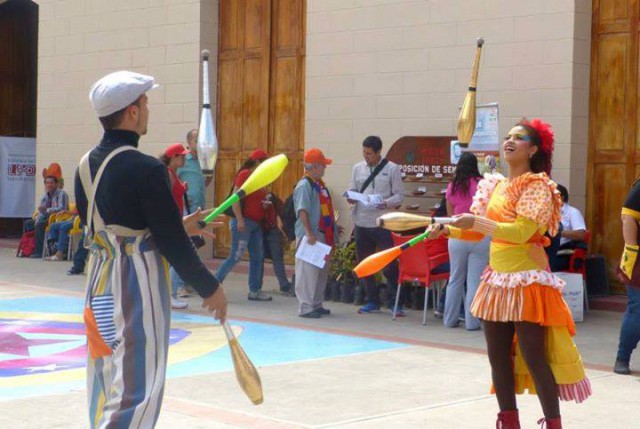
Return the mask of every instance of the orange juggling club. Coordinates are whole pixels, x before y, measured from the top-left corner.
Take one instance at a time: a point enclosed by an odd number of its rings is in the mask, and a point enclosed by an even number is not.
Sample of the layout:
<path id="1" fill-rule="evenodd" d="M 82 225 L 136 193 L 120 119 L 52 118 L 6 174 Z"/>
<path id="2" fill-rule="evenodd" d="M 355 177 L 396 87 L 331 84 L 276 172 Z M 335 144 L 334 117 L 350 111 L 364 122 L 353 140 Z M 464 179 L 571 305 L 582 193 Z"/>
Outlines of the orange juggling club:
<path id="1" fill-rule="evenodd" d="M 353 270 L 358 278 L 366 277 L 374 274 L 381 270 L 401 255 L 403 251 L 428 238 L 431 231 L 428 230 L 423 233 L 400 245 L 389 249 L 384 250 L 369 256 L 360 262 Z"/>
<path id="2" fill-rule="evenodd" d="M 392 248 L 384 250 L 369 256 L 360 262 L 353 270 L 358 278 L 366 277 L 374 274 L 381 270 L 395 259 L 399 257 L 402 252 L 401 246 L 397 246 Z"/>

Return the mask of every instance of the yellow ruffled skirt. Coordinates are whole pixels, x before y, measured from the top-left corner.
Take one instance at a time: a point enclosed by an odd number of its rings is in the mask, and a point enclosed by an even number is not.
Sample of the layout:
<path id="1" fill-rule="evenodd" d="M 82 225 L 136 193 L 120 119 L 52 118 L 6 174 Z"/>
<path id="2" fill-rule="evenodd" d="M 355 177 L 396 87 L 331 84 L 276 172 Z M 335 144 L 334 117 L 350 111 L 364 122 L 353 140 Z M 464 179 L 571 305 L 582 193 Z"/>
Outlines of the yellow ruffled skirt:
<path id="1" fill-rule="evenodd" d="M 497 273 L 488 267 L 483 274 L 471 308 L 472 315 L 483 320 L 497 322 L 531 322 L 546 327 L 545 342 L 545 356 L 558 385 L 560 400 L 574 400 L 579 403 L 588 398 L 592 394 L 589 381 L 585 374 L 583 362 L 572 338 L 575 333 L 575 326 L 569 309 L 561 295 L 562 281 L 550 273 L 543 272 L 517 273 Z M 536 394 L 535 385 L 522 355 L 516 336 L 514 336 L 513 357 L 516 393 L 521 394 L 527 391 L 531 394 Z"/>

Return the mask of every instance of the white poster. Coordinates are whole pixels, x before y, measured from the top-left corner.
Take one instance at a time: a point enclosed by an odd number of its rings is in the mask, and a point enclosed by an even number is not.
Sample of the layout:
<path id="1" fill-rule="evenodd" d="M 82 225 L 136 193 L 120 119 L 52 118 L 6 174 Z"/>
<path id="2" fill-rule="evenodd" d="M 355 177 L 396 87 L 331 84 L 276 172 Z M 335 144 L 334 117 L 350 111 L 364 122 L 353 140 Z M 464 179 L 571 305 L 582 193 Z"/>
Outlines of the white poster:
<path id="1" fill-rule="evenodd" d="M 476 127 L 473 136 L 469 145 L 469 150 L 476 152 L 500 152 L 499 117 L 499 112 L 498 103 L 490 103 L 476 106 Z"/>
<path id="2" fill-rule="evenodd" d="M 474 133 L 468 147 L 463 148 L 457 140 L 452 140 L 450 148 L 450 161 L 452 165 L 457 165 L 459 158 L 463 152 L 471 152 L 475 154 L 478 159 L 478 166 L 481 174 L 492 172 L 499 172 L 503 169 L 500 156 L 501 140 L 499 133 L 499 108 L 498 103 L 489 103 L 476 106 L 476 125 Z"/>
<path id="3" fill-rule="evenodd" d="M 33 214 L 35 207 L 36 148 L 36 140 L 32 138 L 4 137 L 0 136 L 0 217 L 9 218 L 28 218 Z"/>
<path id="4" fill-rule="evenodd" d="M 583 311 L 584 307 L 584 282 L 582 274 L 559 272 L 553 274 L 567 282 L 562 292 L 563 297 L 571 312 L 574 322 L 582 322 L 584 317 Z"/>

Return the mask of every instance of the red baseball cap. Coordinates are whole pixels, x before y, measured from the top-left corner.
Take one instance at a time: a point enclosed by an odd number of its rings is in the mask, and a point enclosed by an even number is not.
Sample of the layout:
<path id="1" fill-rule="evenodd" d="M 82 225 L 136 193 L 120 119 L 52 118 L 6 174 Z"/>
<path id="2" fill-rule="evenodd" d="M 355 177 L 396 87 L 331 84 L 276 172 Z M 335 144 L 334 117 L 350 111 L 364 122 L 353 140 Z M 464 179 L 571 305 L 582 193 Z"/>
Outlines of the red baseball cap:
<path id="1" fill-rule="evenodd" d="M 164 151 L 164 155 L 168 158 L 173 158 L 174 156 L 183 155 L 190 153 L 190 151 L 181 144 L 183 143 L 174 143 L 167 147 L 168 148 Z"/>
<path id="2" fill-rule="evenodd" d="M 256 149 L 251 153 L 250 158 L 252 160 L 264 160 L 268 158 L 269 157 L 267 153 L 264 150 L 260 149 Z"/>
<path id="3" fill-rule="evenodd" d="M 305 152 L 304 157 L 304 162 L 311 164 L 321 164 L 328 165 L 332 163 L 332 159 L 326 158 L 322 151 L 316 148 L 311 148 Z"/>

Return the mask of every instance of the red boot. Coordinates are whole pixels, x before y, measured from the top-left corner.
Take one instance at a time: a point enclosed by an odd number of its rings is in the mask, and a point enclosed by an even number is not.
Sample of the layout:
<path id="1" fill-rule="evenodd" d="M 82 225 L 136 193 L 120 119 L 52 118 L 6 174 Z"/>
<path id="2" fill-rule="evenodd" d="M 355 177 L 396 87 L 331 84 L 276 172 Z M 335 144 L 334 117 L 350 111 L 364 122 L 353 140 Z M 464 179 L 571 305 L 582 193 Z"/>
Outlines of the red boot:
<path id="1" fill-rule="evenodd" d="M 509 411 L 503 411 L 498 413 L 498 418 L 496 422 L 496 429 L 521 429 L 518 410 L 513 410 Z"/>
<path id="2" fill-rule="evenodd" d="M 540 419 L 540 420 L 536 423 L 541 425 L 541 429 L 544 427 L 546 422 L 546 429 L 562 429 L 561 417 L 559 416 L 551 419 L 545 418 Z"/>

